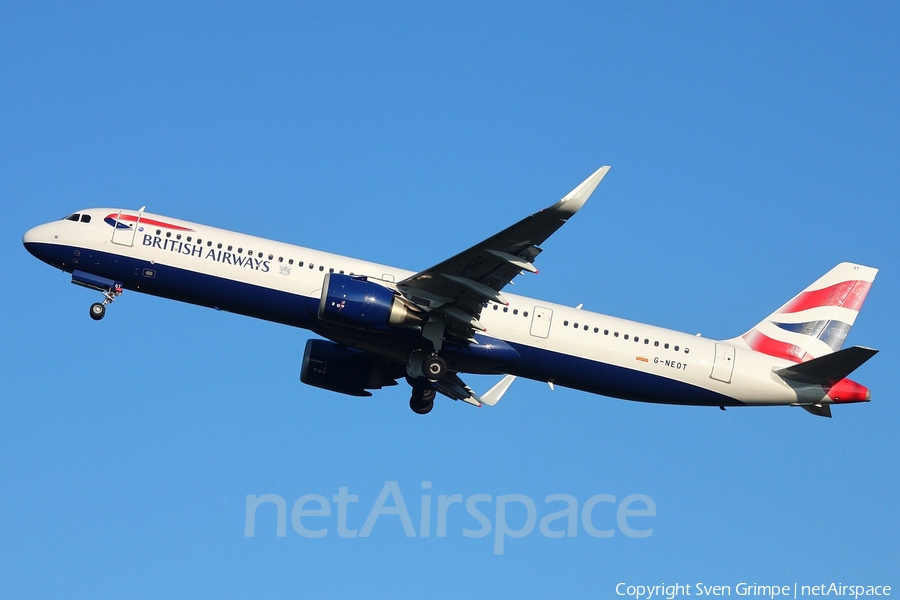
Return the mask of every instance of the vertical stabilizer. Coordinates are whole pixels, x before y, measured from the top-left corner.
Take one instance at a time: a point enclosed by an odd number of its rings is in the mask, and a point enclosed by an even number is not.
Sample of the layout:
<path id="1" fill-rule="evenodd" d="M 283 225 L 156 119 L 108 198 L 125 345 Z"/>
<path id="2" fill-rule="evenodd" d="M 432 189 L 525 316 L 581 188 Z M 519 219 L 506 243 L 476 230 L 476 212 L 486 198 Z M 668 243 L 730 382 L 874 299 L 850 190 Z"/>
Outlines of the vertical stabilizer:
<path id="1" fill-rule="evenodd" d="M 755 351 L 796 362 L 808 361 L 840 350 L 856 318 L 877 273 L 877 269 L 851 263 L 841 263 L 831 270 L 741 337 L 731 341 L 741 345 L 745 344 Z"/>

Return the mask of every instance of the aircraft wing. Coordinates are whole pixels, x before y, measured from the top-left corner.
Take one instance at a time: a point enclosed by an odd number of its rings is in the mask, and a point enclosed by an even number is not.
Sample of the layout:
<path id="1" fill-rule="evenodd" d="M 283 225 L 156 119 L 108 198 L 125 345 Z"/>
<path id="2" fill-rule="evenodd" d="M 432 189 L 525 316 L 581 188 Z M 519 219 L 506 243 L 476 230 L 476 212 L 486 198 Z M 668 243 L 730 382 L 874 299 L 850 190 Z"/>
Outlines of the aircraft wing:
<path id="1" fill-rule="evenodd" d="M 582 207 L 609 170 L 609 166 L 603 166 L 595 172 L 557 203 L 524 219 L 478 244 L 436 265 L 398 283 L 397 288 L 408 300 L 431 311 L 430 320 L 443 322 L 447 333 L 463 339 L 472 339 L 473 330 L 485 330 L 478 321 L 482 308 L 490 301 L 507 304 L 499 292 L 517 275 L 524 271 L 537 272 L 532 263 L 541 251 L 540 245 Z"/>

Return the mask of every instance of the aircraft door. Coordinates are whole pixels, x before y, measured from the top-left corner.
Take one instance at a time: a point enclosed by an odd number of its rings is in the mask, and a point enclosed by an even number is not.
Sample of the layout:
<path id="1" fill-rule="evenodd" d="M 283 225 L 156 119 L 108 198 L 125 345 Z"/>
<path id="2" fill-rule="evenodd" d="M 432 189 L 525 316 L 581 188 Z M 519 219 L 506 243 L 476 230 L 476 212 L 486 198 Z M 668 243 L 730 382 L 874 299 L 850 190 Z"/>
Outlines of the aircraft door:
<path id="1" fill-rule="evenodd" d="M 532 336 L 543 338 L 547 338 L 549 336 L 549 332 L 552 319 L 552 309 L 541 307 L 534 307 L 534 308 L 530 332 Z"/>
<path id="2" fill-rule="evenodd" d="M 134 241 L 142 216 L 142 212 L 123 211 L 119 211 L 113 223 L 113 231 L 111 241 L 115 244 L 132 247 L 134 245 Z"/>
<path id="3" fill-rule="evenodd" d="M 715 359 L 710 378 L 727 383 L 731 382 L 734 366 L 735 352 L 735 348 L 727 344 L 715 343 Z"/>

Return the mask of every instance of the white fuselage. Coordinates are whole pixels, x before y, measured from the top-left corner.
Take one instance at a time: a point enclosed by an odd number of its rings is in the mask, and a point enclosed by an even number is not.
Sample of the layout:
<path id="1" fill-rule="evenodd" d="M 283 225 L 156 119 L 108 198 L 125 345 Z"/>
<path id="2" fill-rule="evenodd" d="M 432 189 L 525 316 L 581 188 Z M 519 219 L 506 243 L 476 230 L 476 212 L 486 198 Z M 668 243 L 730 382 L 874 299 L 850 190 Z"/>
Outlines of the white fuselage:
<path id="1" fill-rule="evenodd" d="M 134 227 L 117 229 L 107 218 L 136 213 L 117 209 L 87 209 L 77 214 L 89 216 L 90 222 L 61 220 L 39 226 L 25 234 L 25 246 L 42 260 L 70 272 L 79 270 L 121 281 L 127 288 L 317 330 L 314 323 L 283 313 L 282 304 L 294 297 L 298 305 L 319 302 L 325 274 L 331 271 L 366 276 L 388 286 L 415 274 L 411 271 L 143 212 Z M 762 354 L 735 343 L 727 343 L 513 294 L 504 294 L 510 305 L 488 303 L 479 317 L 488 334 L 520 349 L 522 361 L 508 369 L 513 374 L 608 395 L 651 402 L 718 405 L 762 404 L 789 405 L 798 402 L 798 392 L 772 373 L 774 369 L 789 366 L 792 362 Z M 209 282 L 242 284 L 242 298 L 218 297 Z M 831 402 L 821 390 L 822 402 Z"/>

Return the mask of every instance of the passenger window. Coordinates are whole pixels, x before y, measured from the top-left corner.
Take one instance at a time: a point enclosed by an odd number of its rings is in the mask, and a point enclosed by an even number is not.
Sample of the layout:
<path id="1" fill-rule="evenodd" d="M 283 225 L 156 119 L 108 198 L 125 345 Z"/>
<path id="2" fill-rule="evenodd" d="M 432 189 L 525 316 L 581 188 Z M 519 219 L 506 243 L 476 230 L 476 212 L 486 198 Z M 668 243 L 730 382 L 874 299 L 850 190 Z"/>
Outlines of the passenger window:
<path id="1" fill-rule="evenodd" d="M 234 246 L 230 245 L 227 248 L 227 249 L 229 252 L 232 251 L 233 247 Z"/>
<path id="2" fill-rule="evenodd" d="M 166 232 L 166 236 L 167 238 L 171 238 L 171 232 L 169 231 L 170 232 Z"/>
<path id="3" fill-rule="evenodd" d="M 665 349 L 669 349 L 669 344 L 667 343 L 665 343 L 664 346 Z"/>
<path id="4" fill-rule="evenodd" d="M 563 324 L 565 325 L 563 326 L 568 326 L 569 324 L 569 323 L 566 319 Z"/>
<path id="5" fill-rule="evenodd" d="M 504 307 L 503 310 L 504 313 L 507 313 L 509 309 L 507 308 L 509 307 Z"/>
<path id="6" fill-rule="evenodd" d="M 272 260 L 273 259 L 273 255 L 269 254 L 268 256 L 268 260 Z"/>
<path id="7" fill-rule="evenodd" d="M 81 214 L 81 222 L 84 223 L 90 223 L 91 221 L 91 216 L 87 214 L 83 214 L 82 216 Z"/>
<path id="8" fill-rule="evenodd" d="M 526 310 L 523 314 L 524 317 L 528 317 L 528 313 Z"/>
<path id="9" fill-rule="evenodd" d="M 518 309 L 514 309 L 513 312 L 514 315 L 517 315 L 518 313 Z"/>
<path id="10" fill-rule="evenodd" d="M 589 327 L 588 325 L 584 325 L 583 327 L 584 331 L 588 331 Z"/>
<path id="11" fill-rule="evenodd" d="M 242 249 L 240 246 L 237 251 L 239 254 L 242 253 Z"/>
<path id="12" fill-rule="evenodd" d="M 659 342 L 658 341 L 654 341 L 654 346 L 657 347 L 659 346 Z"/>
<path id="13" fill-rule="evenodd" d="M 289 259 L 288 263 L 289 265 L 293 265 L 294 260 L 293 259 Z M 300 263 L 299 266 L 302 266 L 302 263 Z"/>
<path id="14" fill-rule="evenodd" d="M 677 345 L 675 346 L 674 347 L 674 351 L 679 351 L 679 346 Z"/>
<path id="15" fill-rule="evenodd" d="M 181 234 L 177 234 L 176 237 L 177 240 L 181 240 L 182 237 Z"/>
<path id="16" fill-rule="evenodd" d="M 604 335 L 609 335 L 609 330 L 607 329 L 604 330 Z"/>
<path id="17" fill-rule="evenodd" d="M 577 322 L 573 324 L 573 327 L 577 329 L 579 325 L 578 324 Z"/>
<path id="18" fill-rule="evenodd" d="M 319 265 L 321 266 L 319 266 L 319 270 L 320 272 L 324 271 L 324 266 Z"/>
<path id="19" fill-rule="evenodd" d="M 333 268 L 329 268 L 329 273 L 333 273 L 334 271 L 334 269 Z"/>
<path id="20" fill-rule="evenodd" d="M 304 261 L 300 261 L 297 263 L 299 268 L 304 266 Z M 290 265 L 290 262 L 289 263 Z"/>
<path id="21" fill-rule="evenodd" d="M 218 249 L 221 249 L 222 248 L 222 244 L 220 243 L 218 243 L 217 246 Z"/>
<path id="22" fill-rule="evenodd" d="M 614 337 L 618 338 L 619 337 L 619 333 L 618 332 L 614 332 Z"/>
<path id="23" fill-rule="evenodd" d="M 645 345 L 649 345 L 649 340 L 650 342 L 649 338 L 646 338 L 644 341 Z"/>
<path id="24" fill-rule="evenodd" d="M 207 241 L 207 246 L 210 247 L 212 246 L 212 242 L 211 241 Z"/>
<path id="25" fill-rule="evenodd" d="M 689 354 L 689 349 L 687 348 L 684 349 L 685 354 Z"/>
<path id="26" fill-rule="evenodd" d="M 637 344 L 638 343 L 640 342 L 640 338 L 636 336 L 635 336 L 634 340 Z"/>
<path id="27" fill-rule="evenodd" d="M 263 257 L 263 253 L 261 252 L 258 253 L 258 258 L 262 259 Z M 320 269 L 321 271 L 321 268 Z"/>
<path id="28" fill-rule="evenodd" d="M 283 262 L 283 257 L 279 257 L 278 260 L 279 263 Z"/>
<path id="29" fill-rule="evenodd" d="M 494 304 L 493 307 L 494 310 L 498 310 L 498 305 L 496 304 Z"/>
<path id="30" fill-rule="evenodd" d="M 628 340 L 630 335 L 626 334 L 622 337 L 624 337 L 624 340 Z"/>

